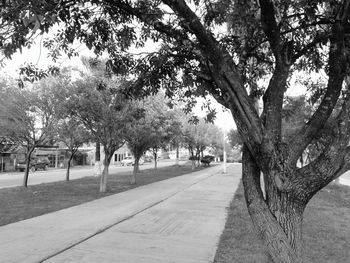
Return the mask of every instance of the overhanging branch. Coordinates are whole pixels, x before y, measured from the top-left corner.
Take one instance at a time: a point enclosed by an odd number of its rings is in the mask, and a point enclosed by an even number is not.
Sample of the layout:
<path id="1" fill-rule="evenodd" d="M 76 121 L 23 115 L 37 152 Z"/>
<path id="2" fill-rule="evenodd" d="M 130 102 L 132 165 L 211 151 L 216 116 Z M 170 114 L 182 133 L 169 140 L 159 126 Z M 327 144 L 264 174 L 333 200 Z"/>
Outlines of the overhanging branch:
<path id="1" fill-rule="evenodd" d="M 326 93 L 322 101 L 316 111 L 311 117 L 310 119 L 304 126 L 292 139 L 289 155 L 289 163 L 294 164 L 298 158 L 319 132 L 325 124 L 333 111 L 341 92 L 343 82 L 349 63 L 346 55 L 348 51 L 344 43 L 346 42 L 345 35 L 348 25 L 348 21 L 350 14 L 350 0 L 347 0 L 343 2 L 342 8 L 338 12 L 337 19 L 333 26 L 330 39 L 329 58 L 328 64 L 329 66 L 329 76 Z"/>
<path id="2" fill-rule="evenodd" d="M 241 127 L 239 127 L 240 132 L 244 132 L 244 138 L 249 138 L 246 142 L 252 152 L 256 153 L 258 152 L 257 147 L 261 142 L 262 136 L 262 127 L 260 121 L 253 104 L 250 100 L 242 82 L 232 58 L 228 52 L 220 46 L 219 42 L 214 38 L 211 32 L 204 27 L 197 16 L 188 6 L 185 1 L 181 0 L 170 1 L 169 0 L 162 1 L 175 11 L 182 20 L 183 18 L 187 29 L 193 34 L 195 35 L 201 45 L 202 54 L 209 59 L 209 67 L 216 85 L 221 89 L 222 93 L 223 99 L 230 103 L 233 114 L 236 121 Z"/>
<path id="3" fill-rule="evenodd" d="M 348 96 L 344 102 L 341 110 L 336 119 L 336 124 L 333 128 L 333 140 L 325 149 L 321 155 L 314 161 L 298 170 L 296 177 L 293 179 L 294 183 L 300 186 L 302 186 L 294 188 L 300 191 L 299 195 L 305 195 L 305 199 L 311 198 L 314 194 L 340 175 L 350 168 L 350 164 L 349 160 L 350 156 L 350 147 L 348 146 L 350 138 L 350 96 Z"/>

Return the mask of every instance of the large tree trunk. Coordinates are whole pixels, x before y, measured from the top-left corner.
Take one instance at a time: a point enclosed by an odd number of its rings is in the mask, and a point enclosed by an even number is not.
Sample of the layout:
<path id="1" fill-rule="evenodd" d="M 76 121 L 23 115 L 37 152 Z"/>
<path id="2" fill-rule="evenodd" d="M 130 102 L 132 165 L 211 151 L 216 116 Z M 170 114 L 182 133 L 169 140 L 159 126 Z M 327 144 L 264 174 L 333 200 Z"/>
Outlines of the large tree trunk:
<path id="1" fill-rule="evenodd" d="M 290 263 L 301 262 L 301 243 L 302 215 L 306 204 L 299 203 L 294 197 L 287 193 L 275 192 L 271 194 L 272 191 L 268 191 L 269 194 L 265 200 L 261 189 L 260 180 L 260 171 L 257 166 L 246 147 L 243 148 L 243 182 L 248 210 L 254 226 L 263 242 L 267 247 L 268 257 L 266 262 L 283 263 Z"/>

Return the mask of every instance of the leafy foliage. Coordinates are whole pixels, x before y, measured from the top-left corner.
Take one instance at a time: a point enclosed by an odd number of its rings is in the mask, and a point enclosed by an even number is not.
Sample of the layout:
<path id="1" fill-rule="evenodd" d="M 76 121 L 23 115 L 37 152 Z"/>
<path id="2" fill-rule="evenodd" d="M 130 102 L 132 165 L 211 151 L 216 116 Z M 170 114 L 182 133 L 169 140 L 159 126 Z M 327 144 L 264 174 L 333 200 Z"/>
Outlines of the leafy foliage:
<path id="1" fill-rule="evenodd" d="M 197 124 L 193 124 L 184 119 L 183 126 L 183 132 L 184 142 L 189 150 L 191 154 L 191 159 L 199 159 L 204 150 L 209 149 L 214 151 L 221 147 L 222 143 L 222 134 L 216 126 L 212 124 L 208 123 L 203 119 L 199 119 L 199 121 Z"/>
<path id="2" fill-rule="evenodd" d="M 143 109 L 143 115 L 138 118 L 136 118 L 128 124 L 128 129 L 125 135 L 126 140 L 130 149 L 134 155 L 137 161 L 146 151 L 151 149 L 157 152 L 158 149 L 167 147 L 167 146 L 178 133 L 180 126 L 179 120 L 173 118 L 175 116 L 171 110 L 166 106 L 164 95 L 160 94 L 158 95 L 149 97 L 141 101 L 134 101 L 136 108 Z"/>
<path id="3" fill-rule="evenodd" d="M 230 145 L 233 149 L 239 147 L 243 146 L 242 145 L 242 139 L 241 139 L 239 134 L 237 130 L 232 129 L 232 130 L 229 131 L 228 136 L 228 140 Z"/>
<path id="4" fill-rule="evenodd" d="M 300 262 L 300 224 L 305 207 L 313 195 L 342 173 L 349 169 L 350 150 L 348 146 L 350 138 L 350 121 L 349 116 L 350 98 L 347 87 L 343 90 L 344 79 L 349 74 L 350 60 L 349 32 L 350 0 L 281 1 L 263 0 L 234 1 L 220 0 L 214 2 L 205 0 L 185 1 L 180 0 L 136 1 L 27 1 L 5 1 L 0 20 L 2 31 L 0 43 L 5 55 L 9 58 L 16 49 L 29 44 L 30 33 L 44 32 L 55 23 L 65 26 L 54 37 L 53 50 L 60 50 L 71 54 L 70 47 L 74 40 L 82 41 L 98 55 L 106 51 L 111 61 L 109 68 L 119 74 L 128 74 L 122 93 L 132 98 L 154 94 L 162 88 L 166 89 L 166 96 L 188 97 L 188 108 L 192 106 L 196 96 L 212 95 L 216 100 L 231 111 L 244 144 L 243 155 L 243 180 L 251 217 L 266 245 L 273 262 Z M 291 75 L 298 70 L 309 72 L 325 71 L 327 84 L 316 90 L 317 95 L 311 115 L 293 134 L 285 136 L 283 118 L 294 119 L 282 108 Z M 326 125 L 333 117 L 332 138 L 315 160 L 303 168 L 297 168 L 296 163 L 304 151 L 328 129 Z M 151 52 L 130 56 L 129 50 L 132 46 L 143 47 L 148 40 L 156 43 Z M 263 99 L 263 110 L 260 117 L 253 103 L 260 95 Z M 261 191 L 259 177 L 262 172 L 264 178 L 266 199 Z M 269 80 L 267 87 L 258 87 L 259 79 Z M 101 82 L 98 92 L 108 90 Z M 292 138 L 285 142 L 284 137 Z"/>
<path id="5" fill-rule="evenodd" d="M 51 135 L 55 123 L 54 106 L 53 100 L 56 98 L 45 89 L 39 84 L 30 89 L 20 89 L 16 86 L 11 85 L 1 87 L 0 110 L 0 137 L 6 138 L 16 145 L 26 147 L 26 168 L 23 182 L 23 186 L 27 187 L 29 168 L 29 164 L 31 159 L 31 155 L 36 147 L 50 143 Z"/>

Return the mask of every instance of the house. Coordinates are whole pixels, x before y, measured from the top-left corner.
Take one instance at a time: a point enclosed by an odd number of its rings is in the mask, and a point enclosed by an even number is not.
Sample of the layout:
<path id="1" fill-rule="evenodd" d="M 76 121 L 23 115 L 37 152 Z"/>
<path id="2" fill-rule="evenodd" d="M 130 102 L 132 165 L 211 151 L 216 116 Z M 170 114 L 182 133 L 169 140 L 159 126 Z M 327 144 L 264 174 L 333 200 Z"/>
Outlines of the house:
<path id="1" fill-rule="evenodd" d="M 1 143 L 0 156 L 0 172 L 4 172 L 11 171 L 15 170 L 16 163 L 24 161 L 26 156 L 26 151 L 25 147 L 21 146 L 19 146 L 9 143 Z"/>

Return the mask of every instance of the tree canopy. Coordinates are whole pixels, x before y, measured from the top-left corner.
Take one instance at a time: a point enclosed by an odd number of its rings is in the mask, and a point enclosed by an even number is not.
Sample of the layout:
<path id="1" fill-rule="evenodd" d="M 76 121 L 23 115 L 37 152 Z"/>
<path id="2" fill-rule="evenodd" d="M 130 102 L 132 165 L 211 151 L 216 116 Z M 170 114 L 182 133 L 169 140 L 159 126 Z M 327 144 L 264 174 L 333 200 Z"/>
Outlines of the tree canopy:
<path id="1" fill-rule="evenodd" d="M 343 85 L 349 69 L 349 31 L 350 0 L 281 1 L 263 0 L 256 1 L 228 0 L 209 1 L 205 0 L 187 1 L 179 0 L 146 1 L 108 0 L 55 1 L 29 1 L 2 1 L 0 23 L 2 27 L 0 45 L 5 55 L 9 57 L 19 48 L 30 44 L 31 35 L 48 31 L 53 25 L 60 24 L 64 25 L 51 40 L 46 40 L 45 45 L 51 49 L 54 59 L 60 50 L 72 55 L 71 43 L 75 40 L 83 42 L 98 55 L 107 52 L 109 56 L 108 68 L 116 74 L 126 74 L 133 77 L 126 86 L 125 93 L 131 96 L 141 96 L 156 92 L 162 87 L 166 88 L 166 94 L 170 97 L 177 95 L 190 98 L 188 106 L 193 102 L 193 96 L 211 95 L 220 103 L 231 111 L 243 143 L 243 180 L 248 208 L 255 227 L 267 246 L 271 262 L 300 262 L 302 217 L 304 209 L 313 195 L 349 168 L 349 153 L 350 126 L 348 86 Z M 310 116 L 297 131 L 286 140 L 282 137 L 283 123 L 283 102 L 290 83 L 290 76 L 297 70 L 312 72 L 323 71 L 326 76 L 324 86 L 305 83 L 319 91 L 318 104 Z M 325 125 L 333 113 L 336 120 L 330 130 L 333 135 L 317 158 L 301 169 L 296 166 L 297 160 L 305 150 L 324 130 Z M 128 51 L 131 46 L 143 47 L 148 39 L 156 42 L 153 51 L 133 56 Z M 255 99 L 260 96 L 263 100 L 263 109 L 260 115 L 256 109 Z M 268 80 L 266 87 L 259 87 L 257 81 L 263 78 Z M 265 184 L 263 196 L 259 178 L 262 172 Z"/>
<path id="2" fill-rule="evenodd" d="M 50 93 L 50 89 L 43 85 L 43 81 L 38 83 L 30 89 L 19 89 L 16 84 L 10 82 L 0 88 L 0 137 L 6 138 L 15 144 L 26 148 L 26 168 L 23 181 L 23 186 L 27 187 L 31 156 L 31 155 L 36 147 L 47 144 L 52 138 L 52 133 L 55 120 L 55 105 L 58 104 L 54 101 L 57 99 L 54 94 Z"/>

